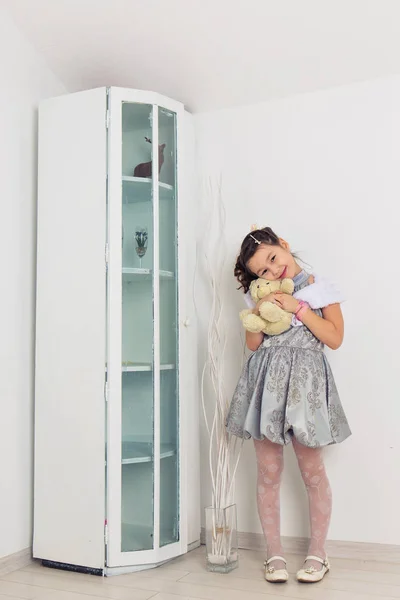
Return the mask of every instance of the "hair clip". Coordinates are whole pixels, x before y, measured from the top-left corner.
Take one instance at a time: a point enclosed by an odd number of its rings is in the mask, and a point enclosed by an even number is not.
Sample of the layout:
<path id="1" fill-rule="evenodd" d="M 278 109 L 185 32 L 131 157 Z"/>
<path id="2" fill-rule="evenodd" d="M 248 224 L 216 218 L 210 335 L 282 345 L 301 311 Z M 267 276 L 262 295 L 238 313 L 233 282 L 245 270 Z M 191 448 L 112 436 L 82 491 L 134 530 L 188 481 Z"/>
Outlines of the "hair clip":
<path id="1" fill-rule="evenodd" d="M 255 231 L 259 229 L 260 228 L 256 225 L 258 224 L 252 224 L 250 230 L 251 231 Z"/>
<path id="2" fill-rule="evenodd" d="M 254 241 L 256 243 L 259 245 L 261 244 L 261 242 L 255 238 L 251 233 L 250 236 Z"/>

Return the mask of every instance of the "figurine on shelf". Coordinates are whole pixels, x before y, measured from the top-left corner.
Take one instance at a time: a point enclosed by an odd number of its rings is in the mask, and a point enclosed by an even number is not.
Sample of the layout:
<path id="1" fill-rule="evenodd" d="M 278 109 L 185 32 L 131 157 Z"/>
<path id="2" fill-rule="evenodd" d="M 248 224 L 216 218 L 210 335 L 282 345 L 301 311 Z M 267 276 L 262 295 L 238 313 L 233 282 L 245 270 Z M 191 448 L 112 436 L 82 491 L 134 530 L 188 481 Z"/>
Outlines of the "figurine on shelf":
<path id="1" fill-rule="evenodd" d="M 142 259 L 146 253 L 147 249 L 148 237 L 148 233 L 147 228 L 137 228 L 135 232 L 135 239 L 136 245 L 135 249 L 140 261 L 140 268 L 142 268 Z"/>
<path id="2" fill-rule="evenodd" d="M 135 167 L 134 172 L 134 177 L 148 178 L 152 178 L 152 161 L 150 161 L 145 163 L 141 163 Z M 158 162 L 159 174 L 164 161 L 164 151 L 166 144 L 159 145 L 158 158 Z M 145 137 L 145 141 L 151 144 L 153 142 L 147 137 Z"/>

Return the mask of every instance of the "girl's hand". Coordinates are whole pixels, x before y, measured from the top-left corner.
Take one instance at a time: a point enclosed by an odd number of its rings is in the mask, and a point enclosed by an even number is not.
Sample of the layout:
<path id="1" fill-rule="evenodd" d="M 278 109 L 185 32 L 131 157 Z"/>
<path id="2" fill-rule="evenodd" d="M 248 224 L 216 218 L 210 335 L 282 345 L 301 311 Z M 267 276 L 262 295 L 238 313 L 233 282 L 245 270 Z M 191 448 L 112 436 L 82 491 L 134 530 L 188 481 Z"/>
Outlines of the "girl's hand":
<path id="1" fill-rule="evenodd" d="M 281 308 L 286 311 L 294 314 L 299 305 L 299 301 L 289 294 L 285 294 L 281 292 L 276 292 L 274 303 Z"/>

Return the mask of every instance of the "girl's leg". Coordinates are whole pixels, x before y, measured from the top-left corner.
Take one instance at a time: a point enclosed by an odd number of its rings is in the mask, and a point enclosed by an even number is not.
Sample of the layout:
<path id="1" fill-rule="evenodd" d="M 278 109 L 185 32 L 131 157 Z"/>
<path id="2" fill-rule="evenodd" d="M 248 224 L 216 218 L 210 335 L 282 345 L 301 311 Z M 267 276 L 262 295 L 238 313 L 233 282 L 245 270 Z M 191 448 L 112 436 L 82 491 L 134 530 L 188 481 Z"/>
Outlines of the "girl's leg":
<path id="1" fill-rule="evenodd" d="M 259 515 L 267 546 L 267 558 L 277 555 L 282 556 L 282 550 L 280 534 L 280 489 L 281 477 L 283 469 L 283 446 L 271 442 L 267 439 L 262 440 L 254 440 L 257 462 L 258 473 L 257 482 L 257 499 Z M 287 567 L 283 561 L 274 561 L 268 566 L 272 566 L 276 569 L 283 569 Z"/>
<path id="2" fill-rule="evenodd" d="M 304 482 L 307 490 L 309 502 L 311 536 L 308 555 L 314 555 L 324 559 L 326 558 L 325 544 L 329 528 L 332 506 L 332 499 L 331 490 L 324 466 L 321 448 L 309 448 L 302 445 L 294 439 L 293 444 L 302 476 Z M 322 566 L 318 561 L 306 561 L 305 568 L 312 566 L 321 571 Z"/>

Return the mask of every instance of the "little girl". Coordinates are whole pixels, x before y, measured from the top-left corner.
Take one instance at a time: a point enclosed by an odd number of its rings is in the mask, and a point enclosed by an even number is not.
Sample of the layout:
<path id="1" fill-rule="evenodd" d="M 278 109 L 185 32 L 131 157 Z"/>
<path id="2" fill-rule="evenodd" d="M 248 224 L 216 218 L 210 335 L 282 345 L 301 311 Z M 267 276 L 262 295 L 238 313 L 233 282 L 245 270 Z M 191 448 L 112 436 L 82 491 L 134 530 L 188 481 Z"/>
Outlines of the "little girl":
<path id="1" fill-rule="evenodd" d="M 280 485 L 283 466 L 283 445 L 292 442 L 309 500 L 311 537 L 308 554 L 303 568 L 297 574 L 298 581 L 319 582 L 330 569 L 325 550 L 325 545 L 330 521 L 332 501 L 331 492 L 322 457 L 322 446 L 343 442 L 351 433 L 337 391 L 331 370 L 323 351 L 324 345 L 337 350 L 343 342 L 344 326 L 340 304 L 330 304 L 320 310 L 312 310 L 309 305 L 287 294 L 274 293 L 254 304 L 253 312 L 258 315 L 262 302 L 272 302 L 294 315 L 294 326 L 279 336 L 266 336 L 262 333 L 246 333 L 246 344 L 253 352 L 244 368 L 233 397 L 227 420 L 227 429 L 231 434 L 254 440 L 258 470 L 257 493 L 258 510 L 267 546 L 267 559 L 265 563 L 265 579 L 270 582 L 284 582 L 288 580 L 288 574 L 283 556 L 280 535 Z M 268 280 L 292 279 L 299 294 L 307 286 L 314 285 L 314 278 L 300 268 L 291 252 L 288 243 L 281 239 L 268 227 L 249 233 L 243 241 L 234 273 L 247 296 L 251 282 L 259 277 Z"/>

